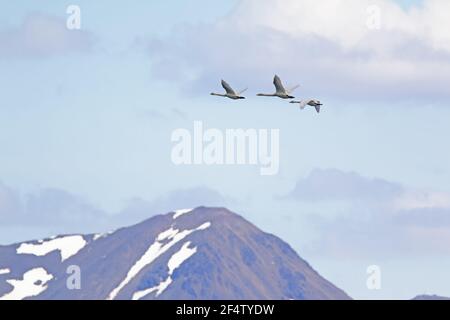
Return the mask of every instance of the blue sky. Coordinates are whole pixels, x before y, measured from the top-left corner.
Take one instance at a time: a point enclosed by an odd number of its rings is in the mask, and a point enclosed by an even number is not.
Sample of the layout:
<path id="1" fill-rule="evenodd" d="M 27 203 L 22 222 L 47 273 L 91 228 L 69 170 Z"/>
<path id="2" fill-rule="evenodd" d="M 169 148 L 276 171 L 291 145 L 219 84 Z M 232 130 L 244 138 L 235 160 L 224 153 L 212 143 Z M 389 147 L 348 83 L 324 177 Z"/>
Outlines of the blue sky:
<path id="1" fill-rule="evenodd" d="M 58 2 L 48 1 L 3 4 L 0 14 L 0 99 L 0 215 L 6 222 L 0 226 L 0 243 L 8 243 L 63 232 L 90 232 L 133 223 L 147 216 L 188 205 L 226 205 L 262 228 L 283 238 L 324 275 L 357 298 L 407 298 L 426 292 L 450 295 L 450 282 L 441 278 L 447 269 L 448 251 L 438 245 L 450 237 L 448 222 L 450 191 L 450 151 L 444 138 L 449 136 L 450 98 L 445 86 L 450 76 L 449 39 L 439 31 L 442 26 L 439 14 L 447 4 L 442 1 L 399 1 L 401 8 L 391 1 L 379 1 L 383 23 L 380 31 L 371 34 L 362 23 L 365 11 L 354 1 L 344 8 L 336 0 L 336 16 L 355 24 L 354 32 L 340 32 L 341 20 L 329 19 L 327 4 L 314 5 L 311 1 L 290 2 L 281 8 L 268 2 L 256 8 L 253 0 L 212 2 L 198 1 L 141 2 L 130 7 L 105 1 Z M 281 136 L 280 171 L 277 176 L 261 177 L 257 168 L 249 166 L 213 167 L 176 167 L 170 161 L 170 134 L 176 128 L 193 128 L 193 120 L 202 120 L 209 128 L 279 128 Z M 288 84 L 300 83 L 299 95 L 316 96 L 325 102 L 324 112 L 318 116 L 310 110 L 302 111 L 282 101 L 257 99 L 254 95 L 258 90 L 270 90 L 273 73 L 279 73 Z M 65 22 L 65 11 L 68 4 L 79 4 L 82 14 L 82 28 L 73 44 L 73 35 L 64 30 L 48 40 L 44 32 L 29 31 L 57 27 Z M 222 76 L 237 87 L 250 86 L 247 101 L 235 103 L 210 97 L 209 92 L 218 90 Z M 386 286 L 379 292 L 369 292 L 365 286 L 365 267 L 378 263 L 386 273 Z M 344 183 L 353 191 L 339 199 L 323 197 L 315 199 L 294 196 L 296 187 L 321 194 L 314 186 L 318 183 L 332 194 L 338 193 Z M 375 200 L 361 193 L 363 189 L 376 194 L 385 185 L 400 191 Z M 299 14 L 306 9 L 317 19 L 327 21 L 317 29 Z M 436 228 L 422 227 L 430 220 L 441 222 Z M 49 50 L 41 49 L 49 40 L 59 42 Z M 380 179 L 387 184 L 372 183 L 374 179 Z M 421 34 L 427 28 L 436 32 Z M 300 9 L 298 17 L 290 13 Z M 408 282 L 412 275 L 417 281 Z"/>

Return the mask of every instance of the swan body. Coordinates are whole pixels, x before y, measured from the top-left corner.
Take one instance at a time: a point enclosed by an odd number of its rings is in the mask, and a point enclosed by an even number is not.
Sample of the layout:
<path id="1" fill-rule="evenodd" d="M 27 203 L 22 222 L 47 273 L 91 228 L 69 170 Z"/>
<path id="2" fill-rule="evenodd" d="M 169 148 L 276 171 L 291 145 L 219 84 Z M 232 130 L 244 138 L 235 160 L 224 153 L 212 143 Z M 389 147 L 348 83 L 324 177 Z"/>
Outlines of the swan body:
<path id="1" fill-rule="evenodd" d="M 296 98 L 290 94 L 296 89 L 300 86 L 298 85 L 288 90 L 284 87 L 278 75 L 275 75 L 273 82 L 274 85 L 276 89 L 276 92 L 272 94 L 267 94 L 261 93 L 256 95 L 258 96 L 273 97 L 278 97 L 284 99 L 291 99 Z"/>
<path id="2" fill-rule="evenodd" d="M 211 93 L 211 95 L 216 96 L 224 97 L 235 100 L 245 99 L 246 98 L 240 95 L 248 89 L 241 90 L 241 91 L 236 93 L 226 81 L 222 80 L 221 83 L 223 88 L 225 89 L 226 93 L 224 94 L 215 93 Z"/>
<path id="3" fill-rule="evenodd" d="M 296 103 L 300 105 L 300 109 L 304 110 L 306 106 L 311 106 L 315 108 L 318 114 L 319 112 L 320 114 L 321 106 L 323 105 L 319 100 L 313 99 L 306 99 L 308 100 L 296 101 L 292 101 L 289 103 Z"/>

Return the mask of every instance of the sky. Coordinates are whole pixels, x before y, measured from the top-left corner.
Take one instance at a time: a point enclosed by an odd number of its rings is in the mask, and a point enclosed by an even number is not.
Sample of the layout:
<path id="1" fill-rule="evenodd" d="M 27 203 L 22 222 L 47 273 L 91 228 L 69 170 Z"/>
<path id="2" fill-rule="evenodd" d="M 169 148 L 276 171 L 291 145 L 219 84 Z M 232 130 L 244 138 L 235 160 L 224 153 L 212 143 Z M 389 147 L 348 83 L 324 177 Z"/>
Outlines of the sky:
<path id="1" fill-rule="evenodd" d="M 450 151 L 445 140 L 450 134 L 450 90 L 450 67 L 449 2 L 445 0 L 404 1 L 382 0 L 331 0 L 325 1 L 291 0 L 177 1 L 146 1 L 131 5 L 98 0 L 94 1 L 25 1 L 1 4 L 0 19 L 0 243 L 6 244 L 62 233 L 105 231 L 179 208 L 207 205 L 228 207 L 264 230 L 284 239 L 319 272 L 355 298 L 409 299 L 418 294 L 429 293 L 450 296 L 450 278 L 446 275 L 450 262 L 448 245 L 450 238 Z M 192 129 L 197 119 L 207 128 L 280 129 L 280 169 L 277 175 L 261 176 L 256 166 L 175 166 L 171 160 L 171 133 L 178 128 Z M 271 92 L 273 74 L 279 74 L 287 85 L 301 84 L 294 94 L 299 97 L 320 99 L 324 104 L 320 116 L 311 108 L 302 111 L 284 101 L 256 97 L 256 92 Z M 248 88 L 246 101 L 233 101 L 208 95 L 219 90 L 222 77 L 235 88 Z M 366 287 L 367 266 L 378 265 L 382 272 L 382 289 L 370 290 Z M 68 5 L 78 5 L 81 10 L 81 30 L 66 29 Z"/>

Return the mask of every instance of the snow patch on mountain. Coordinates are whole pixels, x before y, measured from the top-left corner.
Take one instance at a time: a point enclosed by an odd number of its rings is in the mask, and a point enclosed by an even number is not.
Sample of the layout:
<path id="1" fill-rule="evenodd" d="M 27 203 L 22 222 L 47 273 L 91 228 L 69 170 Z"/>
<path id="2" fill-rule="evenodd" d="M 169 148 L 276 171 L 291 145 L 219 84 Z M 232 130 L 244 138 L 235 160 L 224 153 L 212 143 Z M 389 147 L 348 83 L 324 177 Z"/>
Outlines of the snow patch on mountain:
<path id="1" fill-rule="evenodd" d="M 157 241 L 163 241 L 167 239 L 171 239 L 180 231 L 177 229 L 173 229 L 173 226 L 165 231 L 159 234 L 157 238 Z"/>
<path id="2" fill-rule="evenodd" d="M 109 231 L 109 232 L 94 234 L 93 239 L 93 241 L 95 241 L 101 238 L 105 238 L 115 232 L 113 231 Z"/>
<path id="3" fill-rule="evenodd" d="M 185 243 L 184 244 L 180 250 L 171 257 L 168 263 L 169 273 L 169 275 L 172 275 L 175 270 L 180 267 L 182 263 L 188 259 L 194 254 L 196 253 L 197 249 L 196 247 L 192 248 L 189 248 L 191 242 L 189 241 Z"/>
<path id="4" fill-rule="evenodd" d="M 87 243 L 82 236 L 78 235 L 74 236 L 69 236 L 58 238 L 53 239 L 48 241 L 43 241 L 38 244 L 28 243 L 23 243 L 17 248 L 16 253 L 19 254 L 29 254 L 37 256 L 44 256 L 56 250 L 60 251 L 62 262 L 66 260 L 79 252 Z"/>
<path id="5" fill-rule="evenodd" d="M 9 274 L 10 273 L 10 269 L 6 268 L 2 269 L 0 269 L 0 275 Z"/>
<path id="6" fill-rule="evenodd" d="M 173 219 L 176 219 L 181 216 L 190 212 L 194 210 L 192 209 L 179 209 L 181 210 L 176 210 L 174 216 L 173 214 Z"/>
<path id="7" fill-rule="evenodd" d="M 93 237 L 93 241 L 95 241 L 105 236 L 104 234 L 95 234 Z"/>
<path id="8" fill-rule="evenodd" d="M 181 266 L 183 262 L 184 262 L 197 252 L 197 247 L 189 248 L 191 242 L 187 241 L 178 252 L 177 252 L 168 260 L 169 275 L 166 280 L 163 281 L 158 285 L 154 287 L 147 289 L 135 292 L 132 298 L 134 300 L 138 300 L 151 293 L 156 291 L 156 296 L 158 296 L 167 289 L 172 282 L 172 276 L 174 271 Z"/>
<path id="9" fill-rule="evenodd" d="M 194 229 L 180 231 L 172 227 L 160 233 L 156 238 L 154 242 L 147 250 L 144 254 L 131 268 L 128 272 L 125 278 L 116 288 L 112 290 L 108 297 L 108 301 L 109 300 L 115 299 L 121 290 L 141 271 L 155 260 L 161 255 L 167 251 L 173 246 L 186 237 L 196 231 L 204 230 L 210 227 L 211 223 L 207 222 Z M 166 239 L 171 240 L 165 244 L 159 242 Z"/>
<path id="10" fill-rule="evenodd" d="M 162 282 L 157 286 L 147 289 L 135 292 L 133 295 L 132 300 L 139 300 L 151 293 L 156 291 L 157 292 L 156 295 L 157 296 L 165 290 L 172 282 L 172 278 L 170 277 L 169 277 L 164 281 Z"/>
<path id="11" fill-rule="evenodd" d="M 211 226 L 211 223 L 210 222 L 206 222 L 204 223 L 200 226 L 193 231 L 196 231 L 205 230 Z"/>
<path id="12" fill-rule="evenodd" d="M 47 272 L 44 268 L 35 268 L 28 271 L 23 275 L 23 279 L 21 280 L 11 279 L 6 282 L 13 286 L 13 290 L 6 294 L 0 297 L 0 300 L 22 300 L 26 298 L 36 296 L 43 292 L 47 289 L 47 282 L 54 278 L 53 276 Z"/>

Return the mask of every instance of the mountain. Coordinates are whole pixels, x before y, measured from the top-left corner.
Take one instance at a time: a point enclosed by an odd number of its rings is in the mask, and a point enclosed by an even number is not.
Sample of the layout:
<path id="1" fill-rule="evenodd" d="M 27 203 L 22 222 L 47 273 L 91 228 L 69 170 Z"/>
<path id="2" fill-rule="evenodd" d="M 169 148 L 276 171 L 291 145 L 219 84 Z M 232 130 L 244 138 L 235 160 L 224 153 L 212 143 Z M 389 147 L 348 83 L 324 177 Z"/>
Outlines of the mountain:
<path id="1" fill-rule="evenodd" d="M 263 232 L 240 216 L 223 208 L 212 208 L 200 207 L 192 210 L 180 210 L 163 215 L 155 216 L 141 223 L 106 234 L 61 236 L 0 247 L 0 299 L 206 299 L 257 300 L 278 299 L 350 299 L 347 294 L 322 277 L 287 244 L 275 236 Z"/>
<path id="2" fill-rule="evenodd" d="M 450 298 L 449 297 L 445 297 L 436 295 L 419 295 L 412 299 L 413 300 L 450 300 Z"/>

